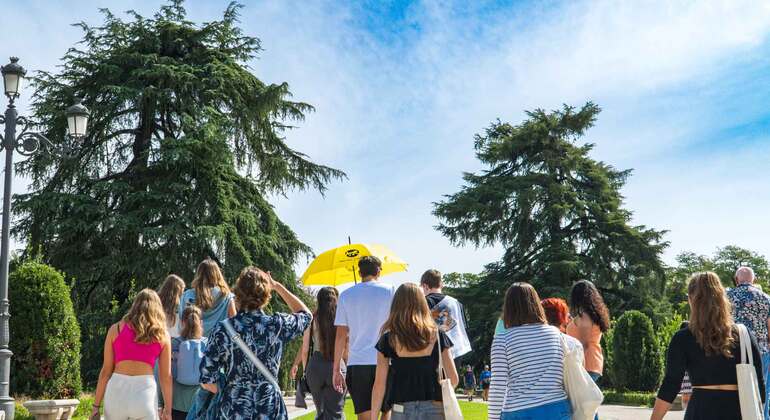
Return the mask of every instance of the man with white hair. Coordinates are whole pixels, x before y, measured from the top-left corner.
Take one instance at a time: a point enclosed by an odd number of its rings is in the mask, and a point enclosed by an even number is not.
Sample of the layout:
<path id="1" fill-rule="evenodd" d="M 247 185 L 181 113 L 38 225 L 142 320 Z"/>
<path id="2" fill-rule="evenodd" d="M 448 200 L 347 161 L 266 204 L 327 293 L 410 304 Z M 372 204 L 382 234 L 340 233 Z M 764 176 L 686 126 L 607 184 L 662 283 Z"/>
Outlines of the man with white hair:
<path id="1" fill-rule="evenodd" d="M 768 379 L 770 366 L 770 351 L 768 331 L 770 330 L 770 297 L 754 284 L 755 276 L 753 269 L 749 267 L 743 266 L 736 271 L 734 280 L 736 287 L 726 292 L 732 305 L 732 314 L 735 322 L 744 324 L 755 337 L 761 353 L 764 377 L 766 384 Z M 770 404 L 765 404 L 765 420 L 770 420 L 769 408 Z M 770 386 L 765 389 L 770 391 Z"/>

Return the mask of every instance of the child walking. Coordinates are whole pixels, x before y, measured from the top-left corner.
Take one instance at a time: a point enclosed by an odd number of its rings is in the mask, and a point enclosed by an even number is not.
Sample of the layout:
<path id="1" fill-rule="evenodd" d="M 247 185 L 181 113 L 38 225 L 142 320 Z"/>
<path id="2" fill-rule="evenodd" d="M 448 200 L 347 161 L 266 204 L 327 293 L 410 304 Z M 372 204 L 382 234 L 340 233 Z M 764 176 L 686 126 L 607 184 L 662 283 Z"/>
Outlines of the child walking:
<path id="1" fill-rule="evenodd" d="M 196 392 L 200 385 L 200 366 L 205 350 L 207 339 L 203 334 L 202 311 L 196 306 L 187 306 L 182 313 L 180 336 L 172 339 L 172 375 L 174 379 L 173 388 L 172 420 L 185 420 L 194 401 Z"/>

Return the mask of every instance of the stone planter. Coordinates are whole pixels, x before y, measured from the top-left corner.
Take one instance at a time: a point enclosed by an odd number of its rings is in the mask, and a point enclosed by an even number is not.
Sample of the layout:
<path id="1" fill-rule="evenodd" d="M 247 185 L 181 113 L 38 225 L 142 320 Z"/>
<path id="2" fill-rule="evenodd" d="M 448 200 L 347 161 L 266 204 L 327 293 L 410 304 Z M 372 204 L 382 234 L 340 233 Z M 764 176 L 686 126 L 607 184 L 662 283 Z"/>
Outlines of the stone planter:
<path id="1" fill-rule="evenodd" d="M 36 420 L 66 420 L 71 418 L 74 414 L 79 404 L 79 400 L 75 399 L 68 399 L 66 400 L 37 400 L 24 402 L 23 405 Z"/>

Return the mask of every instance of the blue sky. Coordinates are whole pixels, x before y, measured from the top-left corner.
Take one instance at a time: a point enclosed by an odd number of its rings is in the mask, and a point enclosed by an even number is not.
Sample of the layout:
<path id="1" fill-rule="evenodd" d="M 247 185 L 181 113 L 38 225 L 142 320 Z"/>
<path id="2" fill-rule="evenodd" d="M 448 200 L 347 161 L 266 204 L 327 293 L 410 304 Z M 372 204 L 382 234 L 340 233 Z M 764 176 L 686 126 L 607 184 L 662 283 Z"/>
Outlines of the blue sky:
<path id="1" fill-rule="evenodd" d="M 296 99 L 311 103 L 318 109 L 286 137 L 288 143 L 320 162 L 344 169 L 351 179 L 331 185 L 325 199 L 314 192 L 297 192 L 274 200 L 279 215 L 317 252 L 352 240 L 386 244 L 411 264 L 410 273 L 394 277 L 398 280 L 415 279 L 425 268 L 477 272 L 500 256 L 500 249 L 454 248 L 433 229 L 432 203 L 461 186 L 461 172 L 480 169 L 473 154 L 473 136 L 496 119 L 519 122 L 528 108 L 555 108 L 564 103 L 578 106 L 592 99 L 604 109 L 586 140 L 595 143 L 594 157 L 635 172 L 623 192 L 637 223 L 668 230 L 671 246 L 665 257 L 670 262 L 682 249 L 711 254 L 716 247 L 734 243 L 770 255 L 768 211 L 770 204 L 770 144 L 767 130 L 770 125 L 770 8 L 766 2 L 737 0 L 728 2 L 660 1 L 434 2 L 248 1 L 242 12 L 243 29 L 262 40 L 264 51 L 250 65 L 265 82 L 289 82 Z M 149 15 L 159 3 L 144 1 L 62 1 L 9 2 L 0 18 L 1 56 L 19 55 L 27 69 L 52 69 L 66 49 L 79 39 L 80 32 L 68 24 L 81 20 L 99 24 L 98 7 L 108 7 L 117 12 L 132 9 Z M 214 20 L 226 6 L 226 1 L 196 0 L 186 3 L 192 20 Z M 27 185 L 20 179 L 14 186 L 19 191 Z"/>

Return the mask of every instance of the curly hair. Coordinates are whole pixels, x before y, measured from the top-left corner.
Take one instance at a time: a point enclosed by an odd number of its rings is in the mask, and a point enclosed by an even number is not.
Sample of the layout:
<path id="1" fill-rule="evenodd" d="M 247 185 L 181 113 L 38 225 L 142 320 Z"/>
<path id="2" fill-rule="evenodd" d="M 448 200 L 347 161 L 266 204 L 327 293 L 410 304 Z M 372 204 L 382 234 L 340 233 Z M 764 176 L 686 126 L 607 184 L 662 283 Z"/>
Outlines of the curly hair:
<path id="1" fill-rule="evenodd" d="M 606 332 L 610 327 L 610 322 L 609 311 L 601 295 L 595 285 L 591 282 L 587 280 L 580 280 L 573 285 L 570 294 L 570 305 L 573 317 L 578 318 L 581 314 L 586 314 L 590 317 L 594 324 L 598 325 L 602 332 Z"/>
<path id="2" fill-rule="evenodd" d="M 251 311 L 261 309 L 269 303 L 271 296 L 272 288 L 268 275 L 258 268 L 252 266 L 244 268 L 241 272 L 237 280 L 233 291 L 235 295 L 235 302 L 240 311 Z"/>
<path id="3" fill-rule="evenodd" d="M 689 329 L 695 337 L 696 341 L 704 350 L 707 356 L 712 355 L 722 355 L 728 358 L 732 356 L 732 350 L 736 342 L 733 329 L 734 324 L 731 312 L 731 306 L 727 298 L 725 290 L 717 274 L 711 272 L 693 273 L 688 285 L 688 295 L 691 306 Z"/>
<path id="4" fill-rule="evenodd" d="M 136 336 L 134 341 L 145 344 L 163 341 L 167 336 L 165 315 L 163 309 L 160 298 L 154 290 L 146 288 L 140 291 L 135 298 L 131 308 L 122 320 L 134 330 Z"/>

